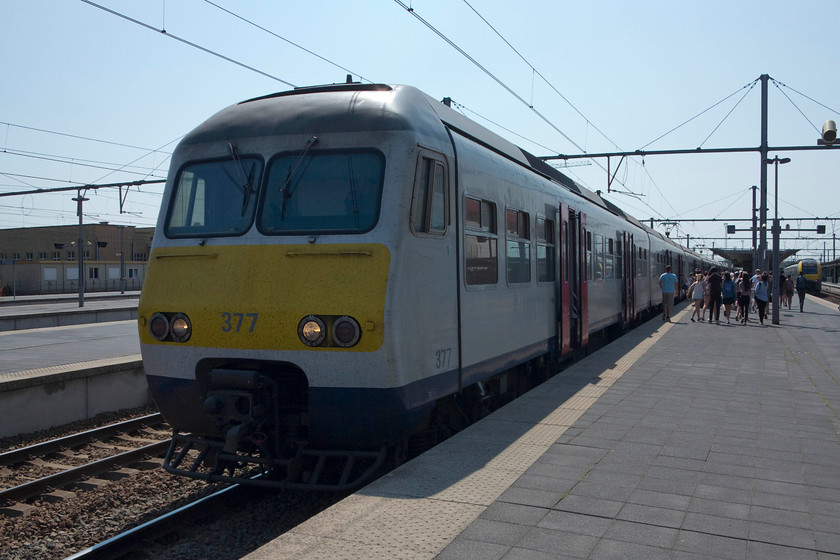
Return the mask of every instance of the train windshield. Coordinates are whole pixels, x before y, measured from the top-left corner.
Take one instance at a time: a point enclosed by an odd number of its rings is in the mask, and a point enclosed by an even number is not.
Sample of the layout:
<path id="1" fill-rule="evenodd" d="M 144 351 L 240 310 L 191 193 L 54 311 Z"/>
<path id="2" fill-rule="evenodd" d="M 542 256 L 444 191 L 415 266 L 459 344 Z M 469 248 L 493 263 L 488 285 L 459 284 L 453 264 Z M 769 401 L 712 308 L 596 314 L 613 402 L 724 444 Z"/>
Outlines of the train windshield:
<path id="1" fill-rule="evenodd" d="M 257 191 L 262 170 L 262 160 L 252 157 L 239 157 L 234 153 L 230 159 L 189 164 L 180 171 L 165 224 L 165 235 L 170 238 L 201 237 L 244 234 L 250 226 L 256 205 Z"/>
<path id="2" fill-rule="evenodd" d="M 309 233 L 361 233 L 373 228 L 378 218 L 384 174 L 384 157 L 379 151 L 366 151 L 316 152 L 282 155 L 271 161 L 268 170 L 268 177 L 258 220 L 258 228 L 263 234 L 275 235 Z"/>
<path id="3" fill-rule="evenodd" d="M 801 260 L 801 269 L 804 274 L 810 275 L 818 273 L 818 268 L 816 260 Z"/>

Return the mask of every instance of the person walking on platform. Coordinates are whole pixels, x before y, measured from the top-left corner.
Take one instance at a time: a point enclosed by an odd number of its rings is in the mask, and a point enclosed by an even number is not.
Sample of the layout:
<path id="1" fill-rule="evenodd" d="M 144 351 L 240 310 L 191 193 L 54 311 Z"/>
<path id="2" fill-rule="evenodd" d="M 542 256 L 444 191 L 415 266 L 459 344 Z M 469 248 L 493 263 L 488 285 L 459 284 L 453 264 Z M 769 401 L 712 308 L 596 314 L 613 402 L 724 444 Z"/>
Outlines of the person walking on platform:
<path id="1" fill-rule="evenodd" d="M 769 276 L 766 272 L 761 275 L 759 282 L 755 285 L 754 296 L 758 310 L 759 320 L 762 326 L 766 315 L 766 311 L 769 295 L 769 289 L 768 282 Z"/>
<path id="2" fill-rule="evenodd" d="M 691 322 L 695 322 L 695 315 L 698 321 L 703 322 L 703 305 L 705 288 L 702 274 L 697 273 L 695 277 L 695 281 L 691 284 L 688 290 L 688 296 L 692 299 L 693 309 L 692 314 L 690 318 Z"/>
<path id="3" fill-rule="evenodd" d="M 708 279 L 709 305 L 709 316 L 708 320 L 710 324 L 713 318 L 718 325 L 719 323 L 720 308 L 722 297 L 721 291 L 722 283 L 722 279 L 718 272 L 717 267 L 712 267 L 709 272 L 710 272 Z"/>
<path id="4" fill-rule="evenodd" d="M 799 275 L 796 279 L 795 286 L 798 296 L 799 300 L 800 312 L 803 312 L 805 298 L 807 287 L 807 280 L 804 275 L 804 271 L 800 271 Z"/>
<path id="5" fill-rule="evenodd" d="M 760 269 L 756 269 L 754 274 L 750 280 L 752 285 L 753 295 L 756 286 L 759 282 L 761 277 L 761 273 Z M 757 313 L 757 305 L 753 296 L 752 305 L 752 311 Z"/>
<path id="6" fill-rule="evenodd" d="M 730 324 L 730 319 L 732 307 L 736 300 L 736 295 L 737 287 L 729 272 L 725 272 L 724 275 L 721 290 L 722 301 L 724 308 L 724 314 L 726 318 L 726 323 Z"/>
<path id="7" fill-rule="evenodd" d="M 785 282 L 785 299 L 789 310 L 791 309 L 792 301 L 793 296 L 795 287 L 794 282 L 791 278 L 791 276 L 787 274 Z"/>
<path id="8" fill-rule="evenodd" d="M 744 271 L 738 284 L 738 296 L 739 308 L 741 315 L 741 323 L 745 325 L 748 321 L 748 317 L 751 303 L 752 288 L 752 284 L 750 279 L 748 273 Z"/>
<path id="9" fill-rule="evenodd" d="M 677 276 L 671 272 L 672 268 L 671 265 L 666 265 L 665 272 L 659 278 L 659 283 L 662 293 L 663 321 L 671 322 L 670 317 L 673 308 L 676 289 L 678 282 Z"/>

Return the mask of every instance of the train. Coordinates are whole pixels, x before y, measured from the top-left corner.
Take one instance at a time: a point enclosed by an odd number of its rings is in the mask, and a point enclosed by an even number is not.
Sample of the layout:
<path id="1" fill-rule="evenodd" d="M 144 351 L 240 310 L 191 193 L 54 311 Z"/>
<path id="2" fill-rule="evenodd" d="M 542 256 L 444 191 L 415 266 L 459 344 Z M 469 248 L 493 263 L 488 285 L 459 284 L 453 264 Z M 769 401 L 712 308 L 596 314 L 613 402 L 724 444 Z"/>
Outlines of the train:
<path id="1" fill-rule="evenodd" d="M 164 466 L 171 473 L 208 481 L 240 482 L 286 489 L 343 490 L 360 486 L 387 465 L 399 464 L 556 373 L 563 362 L 586 352 L 596 339 L 628 329 L 659 312 L 662 301 L 658 278 L 668 264 L 681 279 L 713 263 L 655 231 L 537 157 L 410 85 L 346 83 L 298 88 L 251 99 L 223 109 L 183 137 L 173 153 L 138 309 L 138 333 L 150 394 L 174 433 Z"/>
<path id="2" fill-rule="evenodd" d="M 798 261 L 794 264 L 785 267 L 784 270 L 785 275 L 789 275 L 794 281 L 802 272 L 807 281 L 807 288 L 809 292 L 818 293 L 821 291 L 822 277 L 821 266 L 820 262 L 812 258 L 806 258 Z"/>

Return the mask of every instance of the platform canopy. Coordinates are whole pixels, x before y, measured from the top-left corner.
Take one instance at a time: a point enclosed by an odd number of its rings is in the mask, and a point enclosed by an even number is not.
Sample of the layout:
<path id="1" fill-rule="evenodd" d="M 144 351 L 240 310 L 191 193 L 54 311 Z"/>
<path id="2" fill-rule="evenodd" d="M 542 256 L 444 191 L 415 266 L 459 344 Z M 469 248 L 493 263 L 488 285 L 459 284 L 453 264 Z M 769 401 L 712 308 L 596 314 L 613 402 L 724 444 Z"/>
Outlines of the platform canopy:
<path id="1" fill-rule="evenodd" d="M 731 262 L 735 268 L 739 268 L 747 270 L 751 272 L 756 268 L 753 263 L 753 252 L 748 249 L 712 248 L 711 251 L 716 255 Z M 780 263 L 797 253 L 800 249 L 784 249 L 779 251 Z"/>

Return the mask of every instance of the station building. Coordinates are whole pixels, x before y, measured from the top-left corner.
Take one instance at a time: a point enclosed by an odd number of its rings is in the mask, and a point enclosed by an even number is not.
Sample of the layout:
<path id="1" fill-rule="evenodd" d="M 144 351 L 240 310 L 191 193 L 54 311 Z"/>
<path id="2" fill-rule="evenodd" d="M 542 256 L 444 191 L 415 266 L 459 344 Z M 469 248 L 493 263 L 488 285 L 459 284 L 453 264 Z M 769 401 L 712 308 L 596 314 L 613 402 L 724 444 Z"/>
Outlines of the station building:
<path id="1" fill-rule="evenodd" d="M 110 291 L 136 291 L 141 289 L 144 280 L 155 228 L 113 225 L 106 222 L 81 226 L 81 248 L 79 248 L 79 225 L 0 229 L 0 294 L 5 295 L 24 295 L 79 292 L 79 257 L 81 253 L 84 285 L 85 292 Z"/>

